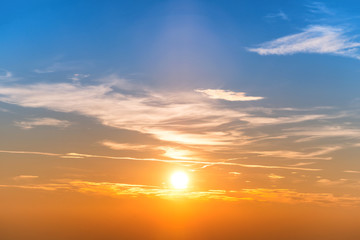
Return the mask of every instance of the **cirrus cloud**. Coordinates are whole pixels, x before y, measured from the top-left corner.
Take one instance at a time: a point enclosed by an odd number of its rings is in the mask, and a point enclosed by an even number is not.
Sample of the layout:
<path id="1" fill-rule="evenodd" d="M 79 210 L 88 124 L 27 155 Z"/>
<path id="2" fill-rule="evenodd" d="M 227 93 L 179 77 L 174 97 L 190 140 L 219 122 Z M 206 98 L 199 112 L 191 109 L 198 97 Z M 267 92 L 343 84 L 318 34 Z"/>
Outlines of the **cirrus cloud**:
<path id="1" fill-rule="evenodd" d="M 353 36 L 349 36 L 348 32 L 343 28 L 324 25 L 314 25 L 306 28 L 300 33 L 288 35 L 262 44 L 258 47 L 254 48 L 248 48 L 249 51 L 257 53 L 261 55 L 287 55 L 299 53 L 309 53 L 328 54 L 332 54 L 355 58 L 360 59 L 359 46 L 360 48 L 360 42 L 356 41 Z"/>
<path id="2" fill-rule="evenodd" d="M 247 96 L 245 92 L 234 92 L 229 90 L 215 89 L 197 89 L 194 91 L 201 93 L 202 93 L 206 96 L 212 99 L 219 99 L 229 101 L 254 101 L 264 99 L 264 97 L 254 96 Z"/>

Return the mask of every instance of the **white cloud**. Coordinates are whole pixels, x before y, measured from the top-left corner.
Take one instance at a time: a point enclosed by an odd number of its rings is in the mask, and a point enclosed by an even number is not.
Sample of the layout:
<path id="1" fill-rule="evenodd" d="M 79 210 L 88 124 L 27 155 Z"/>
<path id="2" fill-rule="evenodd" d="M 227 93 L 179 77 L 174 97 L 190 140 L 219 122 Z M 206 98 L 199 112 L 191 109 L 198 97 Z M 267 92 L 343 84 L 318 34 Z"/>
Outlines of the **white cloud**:
<path id="1" fill-rule="evenodd" d="M 246 96 L 246 93 L 244 92 L 235 92 L 227 90 L 217 89 L 196 89 L 195 91 L 203 94 L 212 99 L 220 99 L 230 101 L 254 101 L 264 99 L 264 97 Z"/>
<path id="2" fill-rule="evenodd" d="M 71 123 L 68 121 L 64 120 L 60 120 L 52 118 L 36 118 L 26 121 L 17 121 L 16 120 L 15 125 L 24 129 L 29 129 L 40 126 L 44 126 L 63 127 L 61 128 L 68 127 Z"/>
<path id="3" fill-rule="evenodd" d="M 140 95 L 122 94 L 112 89 L 122 87 L 112 84 L 103 84 L 95 86 L 84 86 L 76 84 L 36 84 L 32 85 L 0 88 L 0 101 L 20 105 L 26 107 L 39 107 L 61 112 L 76 112 L 88 116 L 96 118 L 105 125 L 113 127 L 127 129 L 152 134 L 158 138 L 163 140 L 186 143 L 215 145 L 224 143 L 235 139 L 235 137 L 225 133 L 218 134 L 217 127 L 221 125 L 232 121 L 238 119 L 248 114 L 226 108 L 219 108 L 215 107 L 196 94 L 182 93 L 159 93 L 148 91 L 143 91 Z M 18 125 L 33 127 L 35 123 L 30 124 L 22 123 Z"/>
<path id="4" fill-rule="evenodd" d="M 272 41 L 261 44 L 259 48 L 250 48 L 247 50 L 263 55 L 286 55 L 298 53 L 309 53 L 328 54 L 332 54 L 356 58 L 360 59 L 359 49 L 360 43 L 354 40 L 354 37 L 348 36 L 348 34 L 343 28 L 339 27 L 317 25 L 313 25 L 305 29 L 300 33 L 290 35 L 276 39 Z"/>

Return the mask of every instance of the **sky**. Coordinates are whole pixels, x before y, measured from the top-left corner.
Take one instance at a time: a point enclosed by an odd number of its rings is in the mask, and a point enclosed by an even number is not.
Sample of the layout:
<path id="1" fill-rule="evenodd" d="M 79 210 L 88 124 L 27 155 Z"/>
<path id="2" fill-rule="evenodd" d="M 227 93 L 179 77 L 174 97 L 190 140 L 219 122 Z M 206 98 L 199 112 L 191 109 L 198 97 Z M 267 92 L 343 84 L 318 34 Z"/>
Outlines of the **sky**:
<path id="1" fill-rule="evenodd" d="M 355 223 L 359 221 L 360 205 L 360 123 L 359 69 L 360 59 L 360 4 L 356 1 L 272 1 L 166 0 L 152 1 L 34 0 L 30 1 L 2 1 L 0 11 L 0 209 L 0 234 L 5 240 L 22 239 L 188 239 L 237 239 L 241 236 L 247 239 L 271 239 L 359 239 L 360 233 Z M 171 182 L 172 173 L 184 172 L 189 181 L 185 189 L 175 189 Z"/>

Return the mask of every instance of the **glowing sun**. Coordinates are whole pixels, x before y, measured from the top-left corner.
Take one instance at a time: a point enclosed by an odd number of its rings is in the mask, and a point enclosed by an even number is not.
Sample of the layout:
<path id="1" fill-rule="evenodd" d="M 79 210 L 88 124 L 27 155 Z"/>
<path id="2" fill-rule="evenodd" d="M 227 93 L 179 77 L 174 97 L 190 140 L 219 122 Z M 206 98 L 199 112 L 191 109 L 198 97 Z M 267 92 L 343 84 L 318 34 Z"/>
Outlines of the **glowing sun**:
<path id="1" fill-rule="evenodd" d="M 172 186 L 176 189 L 186 189 L 189 181 L 189 179 L 186 173 L 179 171 L 174 173 L 171 176 L 171 182 Z"/>

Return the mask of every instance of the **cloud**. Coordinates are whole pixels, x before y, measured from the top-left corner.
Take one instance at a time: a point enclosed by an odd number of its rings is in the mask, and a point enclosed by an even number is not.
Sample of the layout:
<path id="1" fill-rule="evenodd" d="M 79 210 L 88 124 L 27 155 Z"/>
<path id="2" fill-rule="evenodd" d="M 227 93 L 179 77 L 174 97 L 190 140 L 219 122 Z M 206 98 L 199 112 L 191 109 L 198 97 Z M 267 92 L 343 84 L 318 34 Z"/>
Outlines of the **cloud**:
<path id="1" fill-rule="evenodd" d="M 360 130 L 357 128 L 346 127 L 339 125 L 329 125 L 331 126 L 311 127 L 301 127 L 288 129 L 286 130 L 286 134 L 290 136 L 297 136 L 302 137 L 299 139 L 295 141 L 297 142 L 305 142 L 319 139 L 330 138 L 336 138 L 355 139 L 359 139 L 360 137 Z"/>
<path id="2" fill-rule="evenodd" d="M 13 77 L 13 74 L 10 72 L 6 70 L 0 69 L 0 80 L 5 80 L 9 79 Z"/>
<path id="3" fill-rule="evenodd" d="M 307 203 L 325 206 L 358 206 L 360 203 L 360 198 L 348 195 L 336 196 L 331 193 L 316 192 L 314 193 L 300 192 L 290 189 L 278 189 L 260 188 L 244 189 L 237 191 L 233 190 L 211 189 L 198 190 L 190 189 L 186 191 L 180 191 L 172 189 L 167 186 L 156 186 L 137 184 L 106 182 L 97 182 L 72 179 L 66 180 L 57 180 L 58 183 L 12 185 L 0 185 L 0 188 L 16 188 L 37 190 L 50 191 L 68 191 L 79 192 L 84 194 L 101 195 L 111 197 L 153 197 L 169 199 L 188 199 L 209 200 L 211 199 L 227 201 L 253 201 L 270 202 L 292 204 L 302 204 Z"/>
<path id="4" fill-rule="evenodd" d="M 307 121 L 324 119 L 331 118 L 335 118 L 339 116 L 322 115 L 318 114 L 309 114 L 307 115 L 295 115 L 284 117 L 269 117 L 249 116 L 251 115 L 242 117 L 242 120 L 249 122 L 249 124 L 254 125 L 261 125 L 259 126 L 268 125 L 283 124 L 292 123 L 303 122 Z"/>
<path id="5" fill-rule="evenodd" d="M 298 192 L 294 190 L 290 189 L 277 189 L 257 188 L 252 189 L 244 189 L 241 191 L 242 197 L 247 198 L 258 201 L 262 201 L 273 202 L 294 204 L 299 203 L 310 203 L 314 204 L 327 206 L 331 205 L 336 206 L 358 206 L 360 203 L 360 198 L 347 195 L 340 196 L 336 196 L 331 193 L 314 193 Z"/>
<path id="6" fill-rule="evenodd" d="M 316 162 L 300 162 L 298 163 L 289 165 L 289 166 L 293 166 L 297 167 L 300 166 L 305 166 L 314 164 Z"/>
<path id="7" fill-rule="evenodd" d="M 59 127 L 63 128 L 67 127 L 72 124 L 68 121 L 64 120 L 60 120 L 52 118 L 36 118 L 26 121 L 17 121 L 16 120 L 15 125 L 24 129 L 29 129 L 40 126 L 48 126 Z"/>
<path id="8" fill-rule="evenodd" d="M 294 159 L 311 159 L 326 160 L 330 160 L 333 158 L 329 157 L 326 157 L 322 156 L 330 153 L 337 150 L 341 149 L 342 148 L 338 146 L 335 146 L 331 147 L 323 147 L 322 149 L 315 151 L 306 153 L 302 152 L 292 151 L 283 151 L 285 150 L 279 151 L 255 151 L 251 153 L 259 154 L 260 156 L 267 157 L 278 157 Z"/>
<path id="9" fill-rule="evenodd" d="M 28 151 L 24 151 L 8 150 L 0 150 L 0 153 L 17 154 L 32 154 L 36 155 L 53 156 L 61 156 L 61 154 L 52 153 L 44 152 Z"/>
<path id="10" fill-rule="evenodd" d="M 287 55 L 299 53 L 308 53 L 331 54 L 355 58 L 360 59 L 359 49 L 360 43 L 355 40 L 354 37 L 348 35 L 348 33 L 343 27 L 335 27 L 323 25 L 314 25 L 308 27 L 301 32 L 276 39 L 272 41 L 261 44 L 260 47 L 247 49 L 252 52 L 255 52 L 261 55 Z"/>
<path id="11" fill-rule="evenodd" d="M 113 82 L 94 86 L 84 86 L 76 84 L 36 84 L 32 85 L 0 88 L 0 101 L 20 105 L 26 107 L 37 107 L 49 109 L 60 112 L 75 112 L 98 119 L 102 124 L 113 127 L 138 131 L 143 133 L 150 134 L 161 140 L 169 141 L 187 144 L 214 145 L 224 144 L 237 138 L 229 133 L 220 133 L 217 128 L 222 125 L 238 119 L 247 114 L 227 108 L 219 108 L 212 105 L 196 94 L 182 93 L 160 93 L 144 90 L 138 94 L 137 91 L 125 94 L 115 90 L 122 87 Z"/>
<path id="12" fill-rule="evenodd" d="M 101 144 L 111 149 L 116 150 L 133 150 L 137 151 L 148 150 L 149 148 L 153 148 L 155 146 L 149 145 L 134 144 L 122 143 L 116 143 L 111 141 L 105 140 L 101 142 Z"/>
<path id="13" fill-rule="evenodd" d="M 52 63 L 50 66 L 44 68 L 38 69 L 37 69 L 32 70 L 36 73 L 41 74 L 65 71 L 79 70 L 84 64 L 86 64 L 85 62 L 75 61 L 67 61 L 63 62 L 56 62 Z"/>
<path id="14" fill-rule="evenodd" d="M 1 69 L 0 67 L 0 82 L 11 82 L 19 80 L 19 78 L 18 77 L 14 77 L 14 74 L 11 72 L 5 69 Z"/>
<path id="15" fill-rule="evenodd" d="M 349 173 L 353 173 L 360 174 L 360 171 L 350 170 L 345 170 L 342 172 Z"/>
<path id="16" fill-rule="evenodd" d="M 305 171 L 320 171 L 323 169 L 309 168 L 305 168 L 293 166 L 266 165 L 254 164 L 246 164 L 233 162 L 219 161 L 209 161 L 197 160 L 192 158 L 188 160 L 189 159 L 170 159 L 148 158 L 140 158 L 123 156 L 123 157 L 112 156 L 100 155 L 89 154 L 79 153 L 68 153 L 62 154 L 43 152 L 21 151 L 0 150 L 0 153 L 19 154 L 29 154 L 49 156 L 64 158 L 89 158 L 112 159 L 116 160 L 139 161 L 145 161 L 156 162 L 173 163 L 188 164 L 199 165 L 203 167 L 214 166 L 219 165 L 228 166 L 232 166 L 244 168 L 249 168 L 272 169 L 296 170 Z"/>
<path id="17" fill-rule="evenodd" d="M 347 179 L 332 180 L 323 178 L 321 179 L 320 179 L 316 182 L 322 185 L 329 186 L 337 185 L 346 183 L 349 180 Z"/>
<path id="18" fill-rule="evenodd" d="M 255 153 L 263 157 L 284 157 L 302 159 L 330 159 L 330 156 L 312 155 L 308 152 L 300 152 L 294 151 L 297 138 L 302 137 L 294 129 L 284 130 L 284 124 L 295 124 L 300 127 L 304 124 L 310 126 L 324 120 L 330 121 L 349 116 L 335 112 L 337 110 L 322 107 L 307 109 L 254 107 L 243 108 L 231 106 L 225 101 L 210 101 L 205 97 L 193 91 L 155 91 L 149 88 L 129 83 L 122 79 L 111 77 L 109 83 L 104 80 L 96 85 L 86 85 L 78 83 L 56 83 L 4 86 L 0 86 L 0 101 L 30 108 L 42 108 L 65 113 L 76 113 L 95 119 L 105 126 L 136 131 L 158 140 L 149 145 L 137 145 L 126 143 L 116 143 L 108 140 L 101 142 L 104 146 L 117 150 L 153 151 L 155 157 L 163 152 L 167 158 L 172 151 L 172 158 L 191 158 L 199 161 L 212 154 L 221 155 L 226 159 L 240 156 L 229 156 L 229 154 L 251 154 Z M 42 125 L 64 127 L 71 123 L 54 119 L 52 120 L 39 118 L 26 121 L 18 121 L 16 125 L 26 128 L 30 128 Z M 288 149 L 284 150 L 284 145 L 271 146 L 273 151 L 266 150 L 274 143 L 293 140 L 286 144 Z M 85 156 L 77 155 L 63 155 L 62 158 L 80 158 Z M 261 167 L 266 168 L 269 166 L 253 165 L 249 164 L 241 167 Z M 160 149 L 160 144 L 171 149 Z M 298 137 L 290 139 L 289 135 Z M 179 155 L 180 149 L 183 156 Z M 292 166 L 286 166 L 287 170 Z M 248 146 L 245 151 L 244 146 Z"/>
<path id="19" fill-rule="evenodd" d="M 63 181 L 60 183 L 34 184 L 18 185 L 0 185 L 0 188 L 15 188 L 50 191 L 60 191 L 64 190 L 68 191 L 79 192 L 85 194 L 101 195 L 111 197 L 155 197 L 169 199 L 179 198 L 184 199 L 194 199 L 207 200 L 212 199 L 228 201 L 235 201 L 240 200 L 240 198 L 229 196 L 227 190 L 213 190 L 195 191 L 191 190 L 185 191 L 181 191 L 164 186 L 156 186 L 135 184 L 104 182 L 97 182 L 78 180 L 71 180 L 67 181 Z"/>
<path id="20" fill-rule="evenodd" d="M 271 173 L 271 174 L 268 175 L 269 178 L 275 180 L 277 180 L 285 178 L 286 177 L 282 176 Z"/>
<path id="21" fill-rule="evenodd" d="M 174 159 L 168 160 L 170 159 L 147 158 L 122 157 L 98 155 L 87 154 L 77 153 L 68 153 L 61 156 L 60 157 L 70 158 L 74 155 L 74 158 L 94 158 L 113 159 L 118 160 L 141 161 L 160 162 L 171 163 L 175 163 L 190 164 L 204 166 L 217 166 L 215 165 L 224 166 L 232 166 L 244 168 L 250 168 L 273 169 L 296 170 L 305 171 L 320 171 L 323 169 L 310 168 L 306 168 L 291 166 L 266 165 L 256 164 L 246 164 L 233 162 L 217 161 L 212 161 L 194 160 L 194 158 L 188 159 Z M 58 154 L 55 156 L 59 156 Z"/>
<path id="22" fill-rule="evenodd" d="M 14 176 L 14 180 L 30 180 L 39 178 L 39 176 L 31 175 L 20 175 L 15 177 Z"/>
<path id="23" fill-rule="evenodd" d="M 189 150 L 183 149 L 177 148 L 179 147 L 160 146 L 160 147 L 152 145 L 131 144 L 123 143 L 117 143 L 110 141 L 103 141 L 102 144 L 103 145 L 110 148 L 114 150 L 125 150 L 140 151 L 159 150 L 163 152 L 162 156 L 168 157 L 174 159 L 194 159 L 194 152 Z"/>
<path id="24" fill-rule="evenodd" d="M 201 93 L 202 93 L 206 96 L 212 99 L 220 99 L 230 101 L 254 101 L 264 99 L 264 97 L 260 97 L 248 96 L 247 97 L 245 92 L 235 92 L 227 90 L 217 89 L 197 89 L 194 91 Z"/>
<path id="25" fill-rule="evenodd" d="M 321 14 L 334 15 L 335 13 L 335 12 L 329 9 L 324 3 L 320 2 L 313 2 L 307 5 L 306 5 L 308 9 L 311 13 L 317 14 Z"/>
<path id="26" fill-rule="evenodd" d="M 283 20 L 287 20 L 288 22 L 289 18 L 282 10 L 279 10 L 277 13 L 269 14 L 264 17 L 271 19 L 278 18 L 279 18 Z"/>
<path id="27" fill-rule="evenodd" d="M 158 148 L 164 151 L 163 156 L 169 157 L 173 159 L 183 159 L 185 160 L 194 159 L 194 157 L 195 153 L 192 151 L 178 148 L 172 147 L 160 147 Z"/>
<path id="28" fill-rule="evenodd" d="M 75 82 L 77 82 L 81 80 L 90 76 L 90 74 L 82 74 L 77 73 L 73 74 L 70 78 L 69 76 L 69 79 Z"/>

